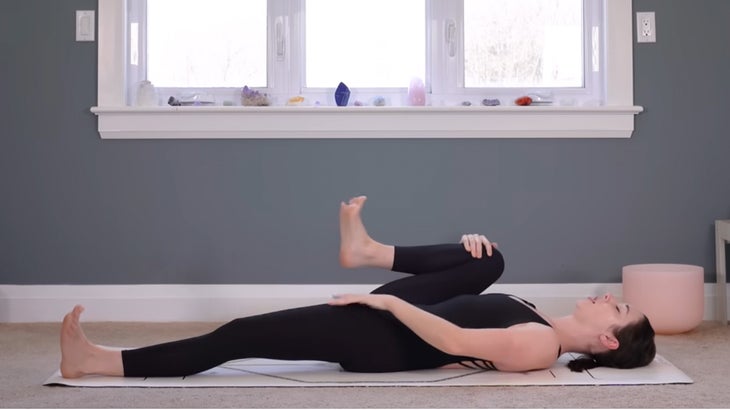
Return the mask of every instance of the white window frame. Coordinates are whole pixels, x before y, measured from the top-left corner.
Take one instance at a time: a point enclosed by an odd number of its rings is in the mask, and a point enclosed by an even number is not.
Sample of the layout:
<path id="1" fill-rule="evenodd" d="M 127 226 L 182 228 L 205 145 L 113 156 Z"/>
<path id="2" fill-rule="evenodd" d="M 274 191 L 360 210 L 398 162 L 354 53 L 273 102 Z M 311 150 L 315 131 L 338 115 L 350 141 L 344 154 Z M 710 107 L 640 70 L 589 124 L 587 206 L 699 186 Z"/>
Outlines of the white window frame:
<path id="1" fill-rule="evenodd" d="M 98 128 L 101 138 L 131 139 L 300 138 L 630 138 L 634 128 L 634 117 L 644 109 L 633 104 L 632 0 L 610 0 L 605 2 L 606 34 L 606 86 L 603 106 L 533 106 L 523 107 L 507 105 L 492 107 L 475 106 L 373 107 L 303 107 L 281 106 L 259 107 L 225 106 L 175 107 L 168 106 L 142 107 L 127 106 L 126 67 L 126 0 L 103 0 L 98 4 L 98 101 L 91 111 L 98 116 Z M 294 81 L 283 73 L 274 73 L 273 81 Z"/>

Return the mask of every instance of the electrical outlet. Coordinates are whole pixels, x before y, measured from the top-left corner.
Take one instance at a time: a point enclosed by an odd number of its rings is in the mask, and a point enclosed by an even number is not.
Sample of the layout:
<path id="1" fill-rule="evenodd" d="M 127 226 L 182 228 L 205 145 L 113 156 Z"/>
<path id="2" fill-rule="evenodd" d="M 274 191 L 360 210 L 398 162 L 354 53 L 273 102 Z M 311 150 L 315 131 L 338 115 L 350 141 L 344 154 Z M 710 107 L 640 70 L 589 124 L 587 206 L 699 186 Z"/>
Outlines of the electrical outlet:
<path id="1" fill-rule="evenodd" d="M 636 12 L 637 38 L 637 42 L 642 43 L 652 43 L 656 42 L 656 33 L 655 12 Z"/>

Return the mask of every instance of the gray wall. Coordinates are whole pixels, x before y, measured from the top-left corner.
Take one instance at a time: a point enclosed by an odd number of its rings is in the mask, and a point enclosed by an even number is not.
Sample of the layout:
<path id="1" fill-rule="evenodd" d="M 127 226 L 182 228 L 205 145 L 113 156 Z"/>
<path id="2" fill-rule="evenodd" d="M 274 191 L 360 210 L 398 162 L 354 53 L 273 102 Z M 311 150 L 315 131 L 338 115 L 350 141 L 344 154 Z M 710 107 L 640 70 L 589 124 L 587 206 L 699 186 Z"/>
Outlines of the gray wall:
<path id="1" fill-rule="evenodd" d="M 126 141 L 100 140 L 90 107 L 96 104 L 96 43 L 74 42 L 74 9 L 96 9 L 93 0 L 3 0 L 0 4 L 0 130 L 0 284 L 269 283 L 381 283 L 394 275 L 372 270 L 344 271 L 337 266 L 338 235 L 337 214 L 339 201 L 360 192 L 370 195 L 364 216 L 372 236 L 385 242 L 407 244 L 456 240 L 462 232 L 483 232 L 500 243 L 508 262 L 502 283 L 619 282 L 623 264 L 658 262 L 704 265 L 708 280 L 714 280 L 713 220 L 730 217 L 730 81 L 729 24 L 730 2 L 719 0 L 635 0 L 635 11 L 656 10 L 658 44 L 634 44 L 635 102 L 646 110 L 637 117 L 633 139 L 524 140 L 274 140 Z"/>

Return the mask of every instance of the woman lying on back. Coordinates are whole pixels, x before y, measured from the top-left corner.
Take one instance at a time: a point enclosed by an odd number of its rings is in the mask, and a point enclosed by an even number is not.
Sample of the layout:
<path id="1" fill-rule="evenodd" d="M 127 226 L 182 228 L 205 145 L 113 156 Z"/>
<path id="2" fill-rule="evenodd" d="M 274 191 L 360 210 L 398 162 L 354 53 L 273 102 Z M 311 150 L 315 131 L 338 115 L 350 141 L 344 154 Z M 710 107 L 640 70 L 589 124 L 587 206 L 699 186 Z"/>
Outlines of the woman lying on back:
<path id="1" fill-rule="evenodd" d="M 411 274 L 384 285 L 365 295 L 338 295 L 326 304 L 291 309 L 236 319 L 205 335 L 146 347 L 118 351 L 93 344 L 83 334 L 79 320 L 83 307 L 77 306 L 64 317 L 61 333 L 61 372 L 65 378 L 74 378 L 89 374 L 135 377 L 184 376 L 204 371 L 231 360 L 251 357 L 287 360 L 318 360 L 338 363 L 349 372 L 388 372 L 445 367 L 465 367 L 517 372 L 549 368 L 563 352 L 583 353 L 583 357 L 570 362 L 569 367 L 575 371 L 601 366 L 631 368 L 649 364 L 655 356 L 654 332 L 648 320 L 640 311 L 625 303 L 619 303 L 609 294 L 579 300 L 570 315 L 552 318 L 537 309 L 531 303 L 512 295 L 482 292 L 500 277 L 504 268 L 503 256 L 484 235 L 464 235 L 460 243 L 409 247 L 388 245 L 375 241 L 368 234 L 360 217 L 366 197 L 357 197 L 340 205 L 340 262 L 346 268 L 375 267 Z"/>

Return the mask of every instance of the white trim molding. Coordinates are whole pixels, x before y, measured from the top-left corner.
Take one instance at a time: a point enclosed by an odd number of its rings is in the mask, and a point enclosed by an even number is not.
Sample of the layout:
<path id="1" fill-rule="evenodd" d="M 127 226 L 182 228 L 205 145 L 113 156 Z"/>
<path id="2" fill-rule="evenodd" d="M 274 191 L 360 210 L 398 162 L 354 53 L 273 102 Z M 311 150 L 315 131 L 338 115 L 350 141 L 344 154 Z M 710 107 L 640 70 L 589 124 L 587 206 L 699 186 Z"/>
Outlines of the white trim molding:
<path id="1" fill-rule="evenodd" d="M 157 139 L 290 138 L 537 138 L 630 138 L 634 128 L 634 115 L 642 111 L 642 107 L 522 107 L 514 106 L 492 107 L 226 107 L 94 107 L 91 111 L 99 116 L 97 125 L 102 139 Z"/>
<path id="2" fill-rule="evenodd" d="M 98 87 L 97 106 L 90 109 L 98 118 L 99 135 L 105 139 L 184 139 L 265 138 L 490 138 L 630 138 L 634 129 L 634 117 L 644 110 L 633 102 L 632 0 L 611 0 L 605 2 L 606 36 L 604 55 L 606 66 L 605 100 L 600 106 L 579 106 L 521 107 L 509 105 L 494 107 L 429 106 L 425 107 L 245 107 L 238 106 L 190 107 L 132 107 L 127 104 L 126 47 L 126 0 L 105 0 L 98 3 Z"/>
<path id="3" fill-rule="evenodd" d="M 352 293 L 368 293 L 379 285 L 348 285 L 324 284 L 320 285 L 0 285 L 0 323 L 37 322 L 60 322 L 65 314 L 77 304 L 85 305 L 84 321 L 181 322 L 202 321 L 209 322 L 223 322 L 235 318 L 290 308 L 325 303 L 333 294 Z M 594 283 L 590 284 L 494 284 L 487 292 L 515 294 L 531 302 L 550 315 L 561 315 L 570 313 L 578 299 L 610 292 L 621 300 L 621 283 Z M 705 320 L 714 320 L 715 285 L 705 284 Z"/>

